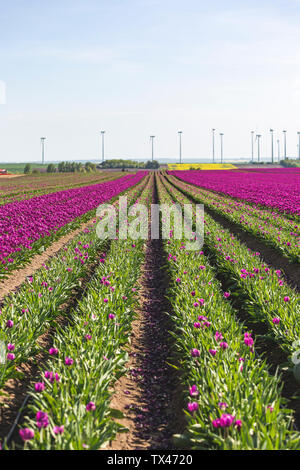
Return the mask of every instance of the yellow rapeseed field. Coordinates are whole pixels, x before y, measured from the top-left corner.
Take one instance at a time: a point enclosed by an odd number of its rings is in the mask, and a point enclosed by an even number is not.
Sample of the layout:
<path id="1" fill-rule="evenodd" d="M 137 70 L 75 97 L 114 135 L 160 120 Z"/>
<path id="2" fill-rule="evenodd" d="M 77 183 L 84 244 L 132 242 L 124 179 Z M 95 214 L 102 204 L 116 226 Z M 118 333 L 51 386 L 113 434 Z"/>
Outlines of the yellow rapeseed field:
<path id="1" fill-rule="evenodd" d="M 225 170 L 236 169 L 235 165 L 229 164 L 216 164 L 196 163 L 194 164 L 168 164 L 168 170 L 188 170 L 192 169 L 201 170 Z"/>

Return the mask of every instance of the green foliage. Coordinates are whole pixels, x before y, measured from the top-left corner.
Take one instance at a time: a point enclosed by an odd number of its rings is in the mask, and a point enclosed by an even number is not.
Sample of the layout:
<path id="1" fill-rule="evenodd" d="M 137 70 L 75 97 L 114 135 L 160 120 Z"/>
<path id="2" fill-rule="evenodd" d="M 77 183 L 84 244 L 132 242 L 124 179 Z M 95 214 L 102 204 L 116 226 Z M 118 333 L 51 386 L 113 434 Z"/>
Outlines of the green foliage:
<path id="1" fill-rule="evenodd" d="M 86 172 L 92 172 L 96 171 L 97 167 L 96 164 L 94 164 L 90 162 L 86 162 L 84 168 Z"/>
<path id="2" fill-rule="evenodd" d="M 260 253 L 252 251 L 237 239 L 226 229 L 206 212 L 205 217 L 205 245 L 218 269 L 218 274 L 226 279 L 228 289 L 233 291 L 233 295 L 237 298 L 249 315 L 257 322 L 263 322 L 267 325 L 272 336 L 282 349 L 286 352 L 292 354 L 295 350 L 293 343 L 300 338 L 299 311 L 300 300 L 299 294 L 284 281 L 281 271 L 268 267 L 260 257 Z M 189 202 L 192 199 L 196 201 L 194 186 L 182 184 L 173 177 L 168 180 L 172 182 L 172 196 L 176 190 L 174 186 L 180 190 L 181 197 L 185 196 Z M 273 319 L 279 317 L 280 324 L 274 324 Z M 245 277 L 241 275 L 244 271 L 248 273 Z M 258 272 L 253 271 L 258 268 Z"/>
<path id="3" fill-rule="evenodd" d="M 145 168 L 148 169 L 158 169 L 159 167 L 160 166 L 158 161 L 152 160 L 154 161 L 147 161 L 145 165 Z"/>
<path id="4" fill-rule="evenodd" d="M 53 337 L 53 344 L 60 353 L 55 357 L 50 357 L 41 371 L 41 377 L 45 384 L 45 389 L 40 393 L 36 393 L 32 384 L 30 393 L 31 399 L 24 425 L 34 429 L 34 439 L 25 444 L 25 448 L 44 450 L 98 450 L 115 437 L 117 432 L 127 432 L 126 428 L 114 420 L 123 418 L 123 414 L 110 406 L 112 386 L 117 379 L 126 372 L 125 365 L 128 361 L 128 355 L 124 349 L 128 339 L 137 304 L 136 282 L 140 274 L 140 267 L 145 255 L 144 240 L 135 241 L 134 250 L 131 239 L 119 241 L 115 239 L 105 246 L 105 262 L 98 264 L 83 296 L 71 313 L 71 321 L 63 328 L 57 327 Z M 72 289 L 69 276 L 75 280 L 75 267 L 82 269 L 81 263 L 76 262 L 74 255 L 78 250 L 78 238 L 71 249 L 64 253 L 64 259 L 53 269 L 44 270 L 44 279 L 57 275 L 66 286 L 55 285 L 54 298 L 60 291 L 60 302 L 67 286 Z M 95 225 L 80 235 L 83 242 L 82 247 L 89 252 L 89 263 L 94 262 L 96 253 L 94 244 L 103 242 L 98 240 Z M 133 202 L 139 197 L 146 204 L 153 189 L 152 182 L 147 178 L 137 187 L 128 192 L 128 199 Z M 36 414 L 40 409 L 47 413 L 50 425 L 45 428 L 38 429 L 36 423 Z M 60 378 L 59 382 L 47 380 L 44 376 L 44 368 L 50 371 L 54 368 Z M 72 267 L 72 271 L 63 276 L 59 271 L 62 265 Z M 34 279 L 30 287 L 40 290 L 41 279 Z M 53 428 L 57 426 L 65 426 L 61 435 L 54 435 Z M 96 405 L 92 412 L 87 410 L 86 405 L 91 402 Z M 66 366 L 65 357 L 73 358 L 74 363 Z M 115 289 L 102 281 L 109 278 Z M 113 312 L 116 319 L 108 317 Z M 47 315 L 52 313 L 50 308 Z M 74 254 L 74 246 L 77 250 Z"/>
<path id="5" fill-rule="evenodd" d="M 200 252 L 183 250 L 185 243 L 172 237 L 166 244 L 170 276 L 169 298 L 173 308 L 171 317 L 175 325 L 176 355 L 181 375 L 183 395 L 185 401 L 196 405 L 196 411 L 186 412 L 187 427 L 182 434 L 174 436 L 175 444 L 197 450 L 209 449 L 230 450 L 266 450 L 299 449 L 299 433 L 293 430 L 292 410 L 286 408 L 286 401 L 281 395 L 282 384 L 277 373 L 270 375 L 268 365 L 255 350 L 255 344 L 250 345 L 245 340 L 245 334 L 252 336 L 238 320 L 231 302 L 233 297 L 242 303 L 244 309 L 251 310 L 256 321 L 263 319 L 273 328 L 272 318 L 276 315 L 280 316 L 283 324 L 281 337 L 279 332 L 280 326 L 276 326 L 279 342 L 283 342 L 283 336 L 292 325 L 288 323 L 293 307 L 284 315 L 285 308 L 276 275 L 266 274 L 263 267 L 264 277 L 241 278 L 241 268 L 253 269 L 253 254 L 218 223 L 205 213 L 206 232 L 204 250 Z M 165 180 L 159 182 L 159 202 L 169 203 L 173 200 L 181 204 L 191 203 L 190 196 L 179 191 Z M 216 278 L 216 272 L 231 283 L 230 298 L 224 296 L 222 286 Z M 226 426 L 221 427 L 216 420 L 220 419 L 223 414 L 229 414 L 233 420 L 239 420 L 240 426 L 234 421 Z M 227 249 L 234 251 L 236 264 L 225 259 Z M 216 336 L 216 332 L 222 333 L 222 340 L 228 346 L 222 347 Z M 189 386 L 197 386 L 197 392 L 191 397 Z M 216 241 L 222 242 L 226 250 L 222 251 Z M 199 354 L 195 357 L 190 353 L 194 349 Z M 255 266 L 260 262 L 257 255 Z M 217 270 L 210 265 L 212 260 Z M 213 256 L 207 258 L 206 253 Z M 194 299 L 199 300 L 195 305 Z"/>
<path id="6" fill-rule="evenodd" d="M 146 167 L 145 163 L 132 160 L 116 159 L 112 159 L 110 160 L 106 160 L 102 163 L 101 163 L 97 166 L 102 169 L 108 169 L 127 168 L 133 168 L 142 169 L 146 168 Z"/>
<path id="7" fill-rule="evenodd" d="M 31 171 L 31 165 L 28 163 L 27 163 L 24 168 L 24 174 L 29 174 Z"/>
<path id="8" fill-rule="evenodd" d="M 296 167 L 300 167 L 300 160 L 294 160 L 287 158 L 285 160 L 281 160 L 280 163 L 281 166 L 286 167 L 290 167 L 294 168 Z"/>
<path id="9" fill-rule="evenodd" d="M 45 167 L 47 166 L 43 166 L 41 163 L 37 163 L 29 162 L 27 163 L 25 162 L 21 163 L 0 163 L 0 168 L 6 169 L 8 173 L 15 174 L 17 174 L 24 173 L 24 169 L 27 164 L 29 164 L 32 170 L 33 169 L 35 168 L 40 169 Z"/>
<path id="10" fill-rule="evenodd" d="M 49 164 L 47 167 L 47 173 L 55 173 L 56 171 L 56 166 L 53 164 Z"/>
<path id="11" fill-rule="evenodd" d="M 58 172 L 63 173 L 70 173 L 79 172 L 83 171 L 84 168 L 81 162 L 60 162 L 58 165 Z M 96 166 L 88 161 L 85 166 L 86 170 L 87 168 L 93 168 Z M 90 169 L 89 170 L 86 171 L 90 171 Z"/>

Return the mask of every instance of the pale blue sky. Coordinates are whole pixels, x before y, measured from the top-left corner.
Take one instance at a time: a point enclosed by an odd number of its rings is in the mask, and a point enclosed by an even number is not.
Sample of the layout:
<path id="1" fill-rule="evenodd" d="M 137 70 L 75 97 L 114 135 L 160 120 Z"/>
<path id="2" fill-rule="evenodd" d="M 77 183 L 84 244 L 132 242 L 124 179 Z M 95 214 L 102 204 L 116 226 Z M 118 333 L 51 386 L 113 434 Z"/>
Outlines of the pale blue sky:
<path id="1" fill-rule="evenodd" d="M 150 134 L 156 134 L 155 149 L 156 156 L 173 158 L 178 156 L 178 129 L 183 131 L 183 157 L 190 158 L 211 156 L 211 127 L 224 132 L 225 157 L 250 156 L 250 129 L 262 134 L 262 155 L 270 155 L 269 127 L 273 127 L 281 139 L 283 127 L 288 130 L 288 153 L 296 155 L 297 149 L 297 132 L 300 128 L 300 0 L 219 0 L 215 1 L 189 0 L 27 0 L 0 0 L 0 80 L 6 84 L 6 104 L 0 105 L 0 161 L 34 161 L 40 158 L 39 136 L 46 135 L 46 160 L 97 158 L 100 154 L 100 129 L 106 129 L 107 158 L 117 156 L 145 158 L 150 157 Z M 219 157 L 219 139 L 216 140 L 216 153 Z"/>

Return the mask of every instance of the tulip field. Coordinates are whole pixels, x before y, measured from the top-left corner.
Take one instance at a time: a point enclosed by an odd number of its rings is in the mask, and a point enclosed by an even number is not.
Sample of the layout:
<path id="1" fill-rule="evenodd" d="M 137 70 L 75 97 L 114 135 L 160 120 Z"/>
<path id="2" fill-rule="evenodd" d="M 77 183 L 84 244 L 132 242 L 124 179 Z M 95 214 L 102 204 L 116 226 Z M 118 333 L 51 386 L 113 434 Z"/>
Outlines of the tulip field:
<path id="1" fill-rule="evenodd" d="M 225 450 L 300 450 L 300 169 L 236 169 L 221 170 L 170 170 L 76 174 L 29 176 L 0 180 L 0 442 L 2 450 L 170 450 L 174 451 Z M 192 236 L 176 237 L 176 212 L 187 204 L 196 215 L 197 204 L 205 206 L 201 221 L 204 226 L 203 246 L 195 250 L 188 248 L 198 237 L 194 221 L 186 222 Z M 99 238 L 97 207 L 103 203 L 112 205 L 116 215 L 116 234 L 110 238 Z M 173 211 L 167 236 L 152 237 L 152 204 L 166 205 Z M 148 237 L 121 236 L 124 207 L 119 205 L 119 196 L 127 196 L 128 215 L 127 226 L 134 224 L 136 215 L 144 206 L 148 215 L 139 222 Z M 167 221 L 162 214 L 158 220 L 160 227 Z M 58 249 L 47 254 L 55 243 Z M 41 265 L 37 261 L 42 253 L 44 257 Z"/>
<path id="2" fill-rule="evenodd" d="M 24 262 L 27 258 L 51 242 L 57 236 L 67 232 L 81 221 L 85 220 L 99 204 L 109 200 L 143 178 L 144 173 L 135 176 L 127 175 L 117 180 L 76 188 L 49 193 L 29 199 L 19 200 L 0 206 L 0 231 L 1 235 L 0 244 L 0 260 L 2 264 L 2 270 L 0 267 L 0 277 Z"/>

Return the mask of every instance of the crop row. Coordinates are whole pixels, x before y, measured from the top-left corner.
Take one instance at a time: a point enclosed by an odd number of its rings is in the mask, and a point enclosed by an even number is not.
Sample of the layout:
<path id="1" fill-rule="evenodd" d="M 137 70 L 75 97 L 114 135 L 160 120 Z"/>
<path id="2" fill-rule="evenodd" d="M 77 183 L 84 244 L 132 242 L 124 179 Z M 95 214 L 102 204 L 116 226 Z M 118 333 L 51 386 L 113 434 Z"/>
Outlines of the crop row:
<path id="1" fill-rule="evenodd" d="M 172 174 L 185 181 L 207 189 L 222 193 L 231 196 L 235 198 L 275 209 L 288 214 L 300 215 L 300 200 L 299 187 L 300 173 L 299 169 L 275 169 L 263 171 L 218 171 L 186 171 L 172 172 Z"/>
<path id="2" fill-rule="evenodd" d="M 42 268 L 26 281 L 18 291 L 6 298 L 1 308 L 0 325 L 0 337 L 7 347 L 7 359 L 4 364 L 0 365 L 0 388 L 10 378 L 19 375 L 17 371 L 17 365 L 25 362 L 36 354 L 40 347 L 37 341 L 40 336 L 48 330 L 55 318 L 62 314 L 62 308 L 72 297 L 76 289 L 80 288 L 84 278 L 88 273 L 92 265 L 97 261 L 104 262 L 102 253 L 106 241 L 98 238 L 96 230 L 96 218 L 93 223 L 77 236 Z M 143 191 L 149 178 L 149 176 L 136 187 L 130 190 L 127 195 L 129 201 L 135 201 Z"/>
<path id="3" fill-rule="evenodd" d="M 261 239 L 292 261 L 300 262 L 300 238 L 299 227 L 296 222 L 289 219 L 284 218 L 281 214 L 250 205 L 240 201 L 236 201 L 231 198 L 192 186 L 184 182 L 172 178 L 172 182 L 180 189 L 188 191 L 196 202 L 205 204 L 205 206 L 241 227 L 245 231 L 256 237 Z"/>
<path id="4" fill-rule="evenodd" d="M 128 359 L 124 347 L 127 343 L 137 302 L 137 281 L 144 256 L 145 240 L 113 240 L 110 249 L 103 263 L 99 264 L 84 296 L 72 313 L 70 323 L 65 327 L 56 331 L 50 357 L 41 371 L 41 380 L 32 386 L 30 412 L 20 433 L 25 445 L 33 449 L 96 450 L 103 446 L 108 440 L 112 440 L 116 433 L 125 429 L 111 418 L 122 418 L 120 411 L 109 408 L 113 382 L 125 371 L 124 366 Z M 149 204 L 153 187 L 153 176 L 148 185 L 135 203 Z"/>
<path id="5" fill-rule="evenodd" d="M 293 354 L 298 348 L 295 343 L 300 337 L 300 329 L 299 294 L 284 281 L 282 272 L 269 267 L 261 258 L 259 252 L 254 252 L 248 248 L 226 229 L 206 213 L 204 222 L 205 234 L 204 246 L 213 258 L 218 270 L 218 274 L 223 277 L 224 282 L 231 293 L 233 298 L 238 300 L 243 309 L 251 316 L 254 322 L 262 322 L 267 324 L 270 332 L 284 351 Z M 179 194 L 173 185 L 164 180 L 167 188 L 172 194 L 178 193 L 178 198 L 182 204 L 191 202 L 189 191 Z"/>
<path id="6" fill-rule="evenodd" d="M 62 191 L 43 196 L 39 196 L 32 199 L 0 206 L 0 261 L 2 265 L 0 269 L 0 278 L 5 276 L 10 271 L 25 264 L 35 254 L 43 250 L 55 240 L 79 226 L 93 217 L 95 213 L 95 208 L 100 204 L 113 198 L 141 181 L 147 173 L 141 172 L 135 175 L 128 175 L 115 181 L 111 181 L 100 184 Z"/>
<path id="7" fill-rule="evenodd" d="M 39 176 L 26 176 L 17 178 L 17 185 L 14 179 L 5 180 L 5 184 L 0 180 L 0 194 L 1 196 L 0 205 L 2 205 L 23 199 L 28 199 L 40 195 L 58 191 L 68 189 L 95 184 L 110 180 L 114 180 L 125 175 L 121 172 L 100 172 L 102 173 L 90 174 L 50 174 Z"/>
<path id="8" fill-rule="evenodd" d="M 266 363 L 256 355 L 254 341 L 250 332 L 236 320 L 235 313 L 229 302 L 229 293 L 223 292 L 214 269 L 203 252 L 188 252 L 185 247 L 185 242 L 172 238 L 164 244 L 168 254 L 171 283 L 169 295 L 173 311 L 172 317 L 175 327 L 177 369 L 181 376 L 184 397 L 186 404 L 187 426 L 184 434 L 175 436 L 176 446 L 180 448 L 237 450 L 264 449 L 300 449 L 299 433 L 292 431 L 292 412 L 284 407 L 285 403 L 280 396 L 281 387 L 278 376 L 270 376 Z M 168 203 L 172 200 L 181 203 L 180 193 L 168 193 L 162 181 L 158 181 L 159 197 L 161 202 Z"/>

